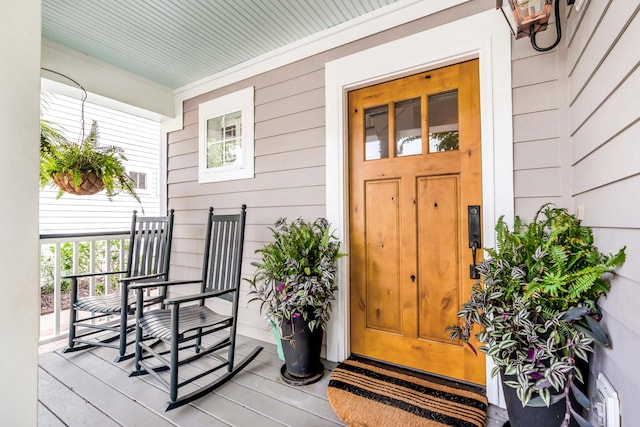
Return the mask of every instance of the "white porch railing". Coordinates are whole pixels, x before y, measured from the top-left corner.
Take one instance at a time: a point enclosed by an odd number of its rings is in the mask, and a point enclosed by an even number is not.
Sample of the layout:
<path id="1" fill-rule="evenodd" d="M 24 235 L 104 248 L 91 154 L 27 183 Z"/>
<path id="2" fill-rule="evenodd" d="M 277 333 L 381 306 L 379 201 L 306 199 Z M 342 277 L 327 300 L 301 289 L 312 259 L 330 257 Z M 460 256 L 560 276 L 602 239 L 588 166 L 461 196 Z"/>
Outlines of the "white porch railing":
<path id="1" fill-rule="evenodd" d="M 52 313 L 41 313 L 39 341 L 40 345 L 62 339 L 68 335 L 69 321 L 68 307 L 63 310 L 63 296 L 68 301 L 67 295 L 69 291 L 65 289 L 70 285 L 64 286 L 62 276 L 69 274 L 75 274 L 93 272 L 105 272 L 122 270 L 126 262 L 126 248 L 129 238 L 129 232 L 123 231 L 114 232 L 47 234 L 40 235 L 40 276 L 41 298 L 45 297 L 53 300 Z M 87 278 L 83 288 L 88 287 L 89 296 L 103 292 L 110 293 L 112 288 L 99 277 Z"/>

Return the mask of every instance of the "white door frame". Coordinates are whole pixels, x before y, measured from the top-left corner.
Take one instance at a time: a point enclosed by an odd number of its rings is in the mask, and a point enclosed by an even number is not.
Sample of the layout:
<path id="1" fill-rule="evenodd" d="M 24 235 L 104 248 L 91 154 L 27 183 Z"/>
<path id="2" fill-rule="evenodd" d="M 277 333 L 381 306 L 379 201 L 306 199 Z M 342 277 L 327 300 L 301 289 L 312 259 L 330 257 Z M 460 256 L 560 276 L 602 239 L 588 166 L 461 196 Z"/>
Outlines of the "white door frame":
<path id="1" fill-rule="evenodd" d="M 499 11 L 490 10 L 326 63 L 325 72 L 326 118 L 326 215 L 345 248 L 349 248 L 348 185 L 347 146 L 348 137 L 347 92 L 358 88 L 479 57 L 482 149 L 483 222 L 484 247 L 492 247 L 495 241 L 494 225 L 501 214 L 511 222 L 514 212 L 511 65 L 511 35 Z M 349 275 L 348 260 L 342 257 L 337 279 L 338 288 L 337 299 L 327 333 L 327 359 L 340 362 L 350 355 L 349 318 Z M 503 406 L 498 379 L 489 377 L 492 364 L 487 359 L 487 395 L 491 403 Z"/>

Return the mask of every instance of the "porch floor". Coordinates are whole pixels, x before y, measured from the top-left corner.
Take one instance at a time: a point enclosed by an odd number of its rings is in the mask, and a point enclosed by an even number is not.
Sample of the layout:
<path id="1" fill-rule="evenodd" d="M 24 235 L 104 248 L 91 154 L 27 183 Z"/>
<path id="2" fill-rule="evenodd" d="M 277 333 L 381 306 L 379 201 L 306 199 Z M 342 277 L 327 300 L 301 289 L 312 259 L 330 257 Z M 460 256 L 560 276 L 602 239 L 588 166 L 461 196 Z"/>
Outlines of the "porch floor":
<path id="1" fill-rule="evenodd" d="M 60 350 L 64 345 L 50 346 L 40 354 L 39 369 L 38 426 L 92 425 L 107 426 L 262 426 L 337 426 L 344 425 L 333 411 L 327 399 L 326 390 L 330 375 L 337 364 L 323 360 L 325 375 L 318 383 L 306 386 L 289 386 L 280 379 L 280 368 L 283 362 L 278 359 L 276 346 L 239 335 L 236 355 L 240 359 L 257 345 L 265 347 L 255 360 L 229 382 L 214 392 L 183 407 L 167 412 L 163 408 L 169 396 L 151 376 L 130 378 L 128 374 L 134 368 L 132 359 L 114 364 L 116 350 L 101 348 L 64 354 Z M 490 407 L 488 426 L 499 427 L 504 422 L 503 411 Z"/>

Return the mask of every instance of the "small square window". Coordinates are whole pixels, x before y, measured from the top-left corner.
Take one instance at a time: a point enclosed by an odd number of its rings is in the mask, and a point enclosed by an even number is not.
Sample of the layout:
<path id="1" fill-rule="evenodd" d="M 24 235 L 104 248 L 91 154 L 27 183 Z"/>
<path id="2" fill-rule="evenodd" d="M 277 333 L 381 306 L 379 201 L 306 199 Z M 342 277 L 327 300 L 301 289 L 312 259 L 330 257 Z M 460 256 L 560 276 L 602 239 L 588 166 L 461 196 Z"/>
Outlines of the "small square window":
<path id="1" fill-rule="evenodd" d="M 253 87 L 245 89 L 204 103 L 199 106 L 199 182 L 214 182 L 250 178 L 254 177 L 253 104 Z"/>
<path id="2" fill-rule="evenodd" d="M 138 172 L 129 172 L 129 176 L 130 176 L 134 183 L 134 189 L 137 189 L 146 190 L 147 186 L 146 182 L 147 180 L 147 175 L 146 173 Z"/>

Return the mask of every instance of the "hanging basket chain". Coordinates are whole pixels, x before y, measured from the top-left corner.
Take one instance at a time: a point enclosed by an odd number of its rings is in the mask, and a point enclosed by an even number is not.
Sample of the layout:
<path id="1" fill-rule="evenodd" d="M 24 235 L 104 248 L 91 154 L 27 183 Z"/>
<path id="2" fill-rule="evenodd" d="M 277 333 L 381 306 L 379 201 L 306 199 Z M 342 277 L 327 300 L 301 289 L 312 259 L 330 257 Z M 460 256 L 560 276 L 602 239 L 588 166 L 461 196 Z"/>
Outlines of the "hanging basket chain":
<path id="1" fill-rule="evenodd" d="M 62 190 L 70 194 L 81 195 L 93 195 L 103 190 L 105 186 L 101 178 L 94 172 L 90 172 L 81 175 L 81 182 L 76 186 L 74 182 L 72 174 L 68 173 L 56 173 L 52 175 L 53 182 Z M 78 144 L 80 148 L 85 144 L 85 102 L 87 98 L 87 92 L 83 86 L 76 80 L 60 72 L 43 67 L 40 68 L 43 70 L 58 75 L 67 79 L 72 82 L 82 91 L 81 102 L 81 129 Z"/>
<path id="2" fill-rule="evenodd" d="M 85 138 L 85 102 L 87 98 L 87 92 L 81 84 L 72 78 L 64 74 L 54 70 L 43 67 L 41 67 L 42 70 L 56 74 L 69 80 L 75 84 L 80 88 L 82 92 L 81 103 L 81 129 L 79 143 L 81 147 L 84 144 Z"/>

